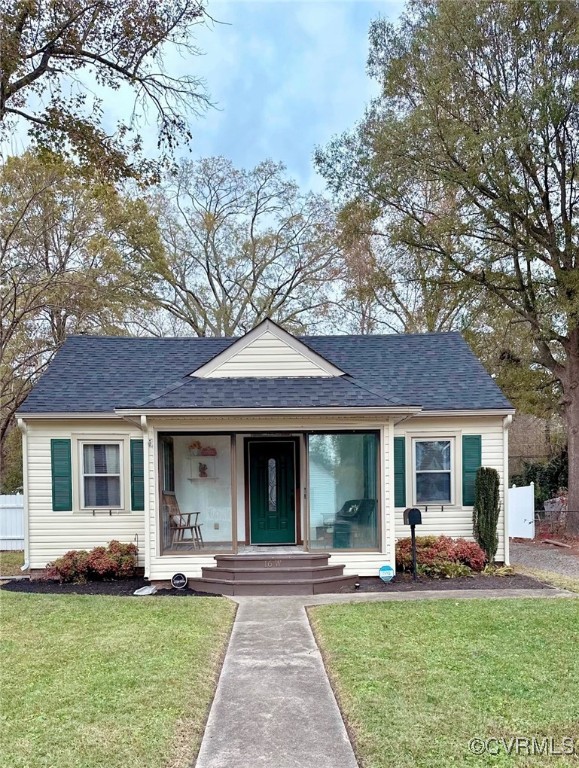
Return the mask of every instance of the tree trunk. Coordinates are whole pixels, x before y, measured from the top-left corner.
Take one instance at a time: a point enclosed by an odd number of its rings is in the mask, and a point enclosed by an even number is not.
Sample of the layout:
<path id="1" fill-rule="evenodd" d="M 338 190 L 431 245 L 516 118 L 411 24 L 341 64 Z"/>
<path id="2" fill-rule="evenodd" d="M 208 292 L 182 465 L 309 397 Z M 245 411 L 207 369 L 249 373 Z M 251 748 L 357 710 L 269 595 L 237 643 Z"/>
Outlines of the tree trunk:
<path id="1" fill-rule="evenodd" d="M 568 509 L 566 527 L 566 532 L 571 535 L 578 536 L 579 532 L 579 329 L 575 329 L 570 336 L 570 343 L 567 349 L 567 370 L 563 380 L 564 400 L 568 439 L 568 457 L 569 461 L 568 490 Z"/>

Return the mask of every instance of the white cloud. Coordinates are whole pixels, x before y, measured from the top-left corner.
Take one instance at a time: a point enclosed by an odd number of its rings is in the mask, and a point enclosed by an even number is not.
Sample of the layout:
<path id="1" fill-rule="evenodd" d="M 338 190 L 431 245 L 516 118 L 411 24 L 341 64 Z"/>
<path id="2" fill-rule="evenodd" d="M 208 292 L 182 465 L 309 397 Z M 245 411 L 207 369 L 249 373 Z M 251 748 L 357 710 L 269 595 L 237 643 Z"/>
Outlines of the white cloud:
<path id="1" fill-rule="evenodd" d="M 361 116 L 376 87 L 366 74 L 367 36 L 370 21 L 379 15 L 398 16 L 403 3 L 371 0 L 210 0 L 209 11 L 216 22 L 194 30 L 197 43 L 204 55 L 185 58 L 173 51 L 166 51 L 165 61 L 172 74 L 192 73 L 205 79 L 210 98 L 216 104 L 203 117 L 190 119 L 193 138 L 190 149 L 182 149 L 183 155 L 203 156 L 223 154 L 239 165 L 252 166 L 267 157 L 283 161 L 304 187 L 323 188 L 323 181 L 316 175 L 311 159 L 315 146 L 324 144 L 335 134 L 351 128 Z M 127 89 L 106 96 L 105 119 L 109 127 L 128 116 L 131 103 Z M 156 126 L 148 125 L 143 130 L 145 151 L 153 154 L 156 149 Z"/>

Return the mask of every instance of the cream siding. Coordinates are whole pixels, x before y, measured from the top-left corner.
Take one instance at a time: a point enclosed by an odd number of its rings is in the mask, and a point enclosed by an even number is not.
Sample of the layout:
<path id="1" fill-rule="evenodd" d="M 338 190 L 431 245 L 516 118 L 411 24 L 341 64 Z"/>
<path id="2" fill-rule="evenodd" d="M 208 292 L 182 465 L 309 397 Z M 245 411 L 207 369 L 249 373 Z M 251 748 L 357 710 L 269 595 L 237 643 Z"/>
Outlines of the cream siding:
<path id="1" fill-rule="evenodd" d="M 27 481 L 26 495 L 28 514 L 29 559 L 31 569 L 43 569 L 48 562 L 73 549 L 89 549 L 95 546 L 105 545 L 113 539 L 128 543 L 133 542 L 139 544 L 139 564 L 144 565 L 145 552 L 144 525 L 144 512 L 130 512 L 130 481 L 129 438 L 142 438 L 142 432 L 122 421 L 85 420 L 62 422 L 27 420 L 27 435 L 25 456 Z M 80 509 L 80 492 L 78 451 L 81 440 L 104 440 L 119 439 L 124 445 L 123 458 L 123 509 L 114 511 L 111 517 L 107 512 L 97 512 L 94 517 L 92 512 Z M 73 477 L 73 512 L 52 512 L 51 442 L 53 438 L 71 438 Z"/>
<path id="2" fill-rule="evenodd" d="M 248 377 L 326 377 L 330 375 L 313 361 L 271 332 L 266 332 L 246 345 L 208 374 L 207 378 Z"/>
<path id="3" fill-rule="evenodd" d="M 161 555 L 159 533 L 159 493 L 156 468 L 158 464 L 157 447 L 158 443 L 157 432 L 166 431 L 210 432 L 217 431 L 238 433 L 236 466 L 237 470 L 237 489 L 236 498 L 239 542 L 244 540 L 245 495 L 243 491 L 244 474 L 243 467 L 243 436 L 259 435 L 260 431 L 279 434 L 283 432 L 296 434 L 305 429 L 311 430 L 364 429 L 380 430 L 381 454 L 382 458 L 380 481 L 384 497 L 381 506 L 381 552 L 365 552 L 349 553 L 346 549 L 332 553 L 335 561 L 345 565 L 345 574 L 376 575 L 379 568 L 385 564 L 393 564 L 393 548 L 394 531 L 388 479 L 391 473 L 391 454 L 392 436 L 390 426 L 378 423 L 374 420 L 351 416 L 336 418 L 310 416 L 299 419 L 295 417 L 247 418 L 221 418 L 216 425 L 216 418 L 209 417 L 193 419 L 175 418 L 149 418 L 148 422 L 153 438 L 154 450 L 150 450 L 148 491 L 150 499 L 156 499 L 155 505 L 149 507 L 148 533 L 150 544 L 150 563 L 147 574 L 152 580 L 168 580 L 175 572 L 182 572 L 191 578 L 201 576 L 201 567 L 215 565 L 213 554 L 197 554 Z M 302 532 L 305 533 L 306 513 L 302 504 Z M 302 471 L 302 491 L 305 476 Z"/>
<path id="4" fill-rule="evenodd" d="M 419 505 L 422 510 L 422 524 L 417 530 L 417 535 L 444 535 L 472 539 L 472 507 L 462 507 L 462 435 L 481 435 L 482 459 L 482 466 L 495 468 L 499 473 L 501 510 L 498 525 L 499 545 L 496 557 L 498 561 L 508 560 L 508 553 L 505 553 L 505 537 L 504 492 L 505 470 L 504 457 L 508 441 L 508 433 L 503 427 L 503 417 L 482 417 L 473 418 L 447 417 L 428 418 L 417 417 L 399 424 L 395 427 L 395 435 L 406 437 L 406 498 L 407 506 L 415 506 L 414 493 L 412 442 L 415 438 L 440 439 L 450 438 L 454 441 L 453 478 L 453 503 L 441 510 L 440 505 L 430 505 L 426 512 L 423 505 Z M 403 508 L 398 508 L 395 512 L 395 534 L 397 539 L 410 536 L 410 528 L 403 524 Z"/>
<path id="5" fill-rule="evenodd" d="M 244 539 L 243 523 L 245 511 L 242 435 L 297 433 L 306 430 L 353 430 L 376 429 L 380 431 L 381 459 L 381 552 L 352 552 L 341 550 L 333 553 L 334 560 L 345 565 L 345 573 L 363 576 L 377 575 L 380 565 L 394 564 L 394 539 L 409 535 L 409 529 L 402 524 L 402 509 L 393 510 L 393 436 L 404 435 L 407 439 L 407 506 L 413 504 L 412 461 L 412 438 L 450 437 L 455 441 L 454 464 L 454 504 L 443 509 L 433 507 L 423 514 L 424 523 L 418 533 L 470 537 L 472 533 L 472 508 L 462 508 L 460 501 L 462 491 L 461 440 L 463 434 L 480 434 L 482 438 L 482 464 L 498 469 L 501 480 L 501 503 L 503 499 L 507 437 L 501 417 L 415 417 L 395 424 L 396 418 L 376 422 L 376 416 L 345 415 L 340 417 L 319 416 L 233 417 L 224 415 L 202 417 L 149 417 L 144 431 L 124 420 L 73 420 L 54 422 L 46 420 L 27 419 L 25 470 L 28 478 L 26 498 L 29 514 L 29 555 L 31 568 L 37 569 L 71 549 L 87 549 L 117 539 L 125 542 L 138 541 L 139 561 L 148 577 L 154 580 L 167 580 L 178 570 L 190 577 L 201 576 L 201 567 L 214 565 L 213 554 L 183 554 L 167 556 L 160 555 L 158 464 L 158 431 L 238 432 L 235 503 L 238 540 Z M 80 441 L 120 439 L 124 445 L 124 508 L 110 516 L 105 511 L 95 514 L 80 509 L 79 468 L 78 453 Z M 51 438 L 71 438 L 73 454 L 73 512 L 52 512 L 50 444 Z M 145 512 L 130 512 L 130 481 L 129 438 L 145 438 Z M 500 511 L 498 560 L 504 558 L 504 514 Z M 302 533 L 306 523 L 305 503 L 302 510 Z M 302 471 L 302 495 L 306 473 Z"/>

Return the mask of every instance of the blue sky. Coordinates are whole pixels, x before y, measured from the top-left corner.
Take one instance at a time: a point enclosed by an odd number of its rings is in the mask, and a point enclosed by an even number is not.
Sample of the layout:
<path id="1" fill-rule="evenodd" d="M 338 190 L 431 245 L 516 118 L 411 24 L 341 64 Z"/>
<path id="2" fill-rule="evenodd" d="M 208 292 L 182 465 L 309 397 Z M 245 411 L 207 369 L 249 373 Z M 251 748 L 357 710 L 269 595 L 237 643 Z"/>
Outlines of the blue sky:
<path id="1" fill-rule="evenodd" d="M 200 31 L 197 38 L 204 55 L 191 61 L 195 73 L 204 76 L 211 97 L 218 107 L 193 123 L 192 156 L 224 155 L 240 166 L 251 167 L 266 158 L 283 161 L 290 172 L 304 188 L 323 190 L 323 181 L 313 169 L 312 154 L 316 145 L 324 144 L 334 135 L 350 128 L 360 118 L 376 87 L 365 73 L 370 21 L 380 15 L 395 19 L 402 10 L 403 2 L 369 0 L 209 0 L 209 13 L 221 23 Z"/>
<path id="2" fill-rule="evenodd" d="M 167 50 L 165 60 L 170 74 L 190 73 L 205 80 L 208 93 L 215 106 L 202 117 L 190 119 L 193 138 L 190 149 L 180 153 L 192 157 L 223 155 L 240 167 L 250 168 L 266 158 L 284 162 L 290 174 L 305 189 L 323 191 L 324 183 L 313 167 L 312 156 L 316 146 L 326 144 L 333 136 L 351 128 L 363 115 L 365 107 L 378 88 L 366 74 L 370 21 L 381 16 L 396 20 L 405 5 L 401 0 L 208 0 L 208 10 L 216 23 L 197 27 L 196 43 L 204 55 L 187 58 Z M 104 125 L 112 130 L 119 119 L 127 120 L 134 103 L 128 90 L 103 93 L 85 72 L 84 87 L 103 97 Z M 21 153 L 28 143 L 27 125 L 19 125 L 3 151 Z M 152 126 L 141 126 L 145 151 L 155 154 L 157 130 Z"/>

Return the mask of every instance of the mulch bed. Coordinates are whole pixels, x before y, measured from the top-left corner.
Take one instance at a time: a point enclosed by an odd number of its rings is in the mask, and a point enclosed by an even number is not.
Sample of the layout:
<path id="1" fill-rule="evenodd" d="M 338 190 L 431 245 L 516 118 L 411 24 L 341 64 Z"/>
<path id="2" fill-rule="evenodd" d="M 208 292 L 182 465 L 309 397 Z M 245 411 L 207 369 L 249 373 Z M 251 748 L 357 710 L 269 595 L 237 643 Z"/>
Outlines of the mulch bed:
<path id="1" fill-rule="evenodd" d="M 8 581 L 2 585 L 0 589 L 13 592 L 54 594 L 63 595 L 67 594 L 88 595 L 132 596 L 135 590 L 147 585 L 150 583 L 142 578 L 134 578 L 115 581 L 98 581 L 81 584 L 61 584 L 55 581 L 31 580 Z M 204 597 L 215 596 L 189 589 L 179 590 L 172 588 L 158 590 L 155 596 L 200 596 Z"/>
<path id="2" fill-rule="evenodd" d="M 379 577 L 360 577 L 359 582 L 360 586 L 354 591 L 361 592 L 387 592 L 433 590 L 475 590 L 480 589 L 484 590 L 521 589 L 552 589 L 552 587 L 536 579 L 519 574 L 504 576 L 477 575 L 448 579 L 437 579 L 420 577 L 414 582 L 411 574 L 397 574 L 392 582 L 385 583 Z"/>
<path id="3" fill-rule="evenodd" d="M 449 579 L 436 579 L 421 577 L 414 582 L 410 574 L 398 574 L 392 582 L 386 583 L 377 577 L 360 577 L 358 588 L 343 590 L 343 592 L 387 592 L 432 590 L 521 589 L 551 589 L 552 587 L 532 578 L 518 574 L 507 576 L 488 576 L 478 575 Z M 83 584 L 61 584 L 57 582 L 38 580 L 21 580 L 7 581 L 0 588 L 7 591 L 26 593 L 97 595 L 132 596 L 135 590 L 147 585 L 147 581 L 141 578 L 113 581 L 90 582 Z M 189 589 L 179 590 L 170 588 L 157 591 L 156 596 L 191 596 L 212 597 L 217 596 Z"/>

